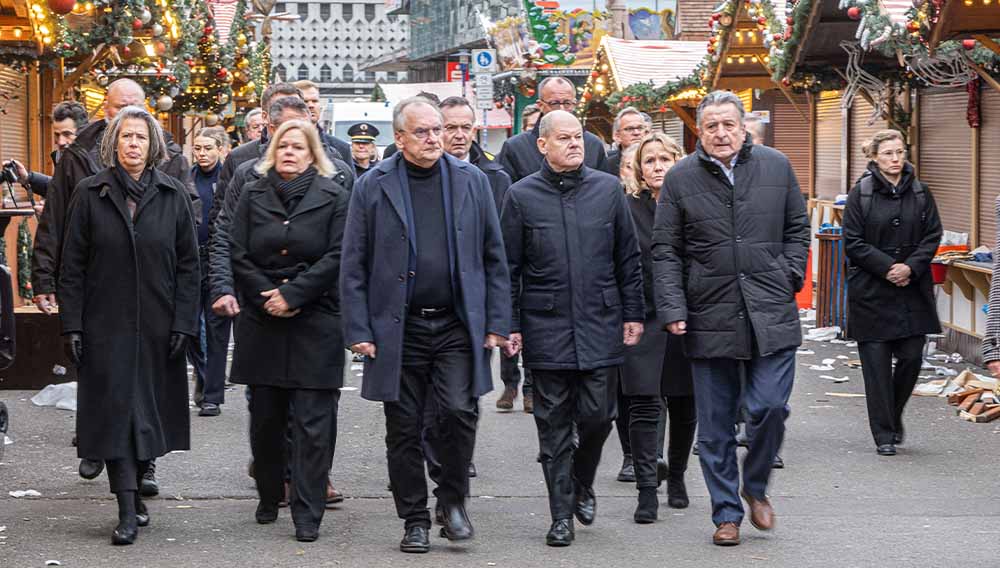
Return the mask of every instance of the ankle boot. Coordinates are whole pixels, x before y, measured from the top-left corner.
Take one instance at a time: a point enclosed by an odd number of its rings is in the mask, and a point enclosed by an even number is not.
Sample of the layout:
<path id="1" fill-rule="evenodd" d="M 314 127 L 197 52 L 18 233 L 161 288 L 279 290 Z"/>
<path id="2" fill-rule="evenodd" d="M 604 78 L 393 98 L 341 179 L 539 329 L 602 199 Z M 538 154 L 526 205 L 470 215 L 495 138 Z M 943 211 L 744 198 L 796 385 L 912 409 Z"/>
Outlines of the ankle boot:
<path id="1" fill-rule="evenodd" d="M 667 486 L 668 506 L 672 508 L 683 509 L 689 507 L 689 500 L 684 479 L 684 471 L 670 470 L 667 477 Z"/>
<path id="2" fill-rule="evenodd" d="M 136 492 L 135 502 L 137 526 L 140 527 L 145 527 L 149 525 L 150 521 L 150 516 L 146 506 L 138 492 Z"/>
<path id="3" fill-rule="evenodd" d="M 112 534 L 112 545 L 129 545 L 133 544 L 137 536 L 138 530 L 136 511 L 136 496 L 134 491 L 124 491 L 116 494 L 118 505 L 118 514 L 119 522 Z"/>
<path id="4" fill-rule="evenodd" d="M 644 487 L 639 490 L 638 505 L 634 513 L 634 521 L 638 524 L 649 524 L 657 521 L 659 504 L 655 487 Z"/>

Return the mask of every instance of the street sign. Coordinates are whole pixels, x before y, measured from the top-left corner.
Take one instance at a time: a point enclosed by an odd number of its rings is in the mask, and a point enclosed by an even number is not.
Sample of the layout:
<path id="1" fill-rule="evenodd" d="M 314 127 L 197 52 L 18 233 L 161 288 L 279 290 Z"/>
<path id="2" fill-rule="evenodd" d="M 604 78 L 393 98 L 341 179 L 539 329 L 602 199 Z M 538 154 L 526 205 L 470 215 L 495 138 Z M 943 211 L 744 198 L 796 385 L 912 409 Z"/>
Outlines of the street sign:
<path id="1" fill-rule="evenodd" d="M 472 51 L 471 71 L 473 74 L 488 73 L 495 73 L 497 70 L 497 63 L 496 50 L 492 49 L 476 49 Z"/>
<path id="2" fill-rule="evenodd" d="M 475 79 L 475 87 L 476 105 L 478 109 L 485 110 L 489 109 L 493 107 L 494 88 L 493 87 L 493 76 L 490 74 L 478 74 Z"/>

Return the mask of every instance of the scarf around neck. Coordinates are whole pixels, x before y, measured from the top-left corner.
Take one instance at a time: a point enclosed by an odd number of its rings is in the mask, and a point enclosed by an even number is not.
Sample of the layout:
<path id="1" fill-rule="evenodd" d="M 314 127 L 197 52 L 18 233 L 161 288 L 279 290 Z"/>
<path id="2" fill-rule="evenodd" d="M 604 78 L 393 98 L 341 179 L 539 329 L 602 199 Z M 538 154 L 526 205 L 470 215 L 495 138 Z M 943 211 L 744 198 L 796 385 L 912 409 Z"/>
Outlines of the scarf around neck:
<path id="1" fill-rule="evenodd" d="M 277 190 L 278 196 L 286 210 L 290 214 L 308 191 L 317 174 L 317 169 L 313 166 L 309 166 L 306 170 L 294 178 L 287 180 L 283 179 L 278 173 L 274 167 L 267 171 L 267 177 L 272 186 Z"/>
<path id="2" fill-rule="evenodd" d="M 138 205 L 141 201 L 146 190 L 152 182 L 152 169 L 148 167 L 144 169 L 139 180 L 135 180 L 116 159 L 116 164 L 114 168 L 114 175 L 124 191 L 126 197 Z"/>

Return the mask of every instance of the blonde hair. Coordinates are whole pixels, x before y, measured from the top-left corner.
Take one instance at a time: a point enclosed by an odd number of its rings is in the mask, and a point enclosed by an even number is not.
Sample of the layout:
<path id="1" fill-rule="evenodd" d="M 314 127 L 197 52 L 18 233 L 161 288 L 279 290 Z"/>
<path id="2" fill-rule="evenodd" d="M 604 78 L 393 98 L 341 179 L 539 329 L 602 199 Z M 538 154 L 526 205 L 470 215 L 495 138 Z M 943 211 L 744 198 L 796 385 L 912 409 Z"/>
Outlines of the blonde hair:
<path id="1" fill-rule="evenodd" d="M 682 147 L 671 137 L 661 132 L 653 132 L 644 137 L 641 141 L 633 145 L 636 149 L 634 157 L 633 168 L 636 181 L 637 189 L 635 193 L 629 193 L 634 197 L 638 197 L 639 193 L 644 189 L 644 181 L 642 177 L 641 157 L 643 151 L 647 145 L 654 143 L 658 143 L 662 145 L 667 152 L 671 153 L 676 161 L 678 161 L 685 156 Z"/>
<path id="2" fill-rule="evenodd" d="M 268 145 L 266 154 L 255 168 L 258 173 L 264 175 L 276 164 L 279 143 L 285 134 L 292 130 L 299 130 L 303 132 L 314 160 L 313 164 L 320 176 L 327 177 L 332 177 L 337 171 L 334 165 L 326 155 L 317 130 L 311 122 L 306 120 L 297 119 L 284 122 L 277 130 Z"/>
<path id="3" fill-rule="evenodd" d="M 900 140 L 905 145 L 905 141 L 902 135 L 899 131 L 891 129 L 885 129 L 875 133 L 872 138 L 863 143 L 862 150 L 865 156 L 870 160 L 875 160 L 877 156 L 880 145 L 885 142 L 893 140 Z"/>
<path id="4" fill-rule="evenodd" d="M 229 138 L 224 128 L 220 126 L 215 126 L 213 127 L 207 127 L 203 128 L 197 133 L 196 137 L 203 137 L 211 139 L 216 142 L 216 144 L 220 149 L 229 148 Z"/>
<path id="5" fill-rule="evenodd" d="M 629 163 L 632 166 L 630 172 L 624 172 L 620 166 L 619 170 L 619 177 L 626 194 L 636 197 L 639 195 L 640 188 L 635 176 L 634 163 L 634 156 L 638 146 L 634 144 L 620 151 L 620 165 L 624 166 Z"/>

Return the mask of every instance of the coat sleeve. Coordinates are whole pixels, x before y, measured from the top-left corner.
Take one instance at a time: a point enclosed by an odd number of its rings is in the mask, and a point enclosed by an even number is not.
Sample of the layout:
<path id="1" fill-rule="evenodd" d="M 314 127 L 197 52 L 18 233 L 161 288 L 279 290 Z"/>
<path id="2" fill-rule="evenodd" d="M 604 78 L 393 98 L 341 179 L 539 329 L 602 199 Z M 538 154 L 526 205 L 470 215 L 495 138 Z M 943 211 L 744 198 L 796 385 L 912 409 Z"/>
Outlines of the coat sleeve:
<path id="1" fill-rule="evenodd" d="M 84 190 L 76 193 L 70 215 L 66 220 L 66 245 L 62 251 L 58 290 L 59 310 L 63 334 L 83 332 L 83 315 L 87 281 L 87 269 L 91 246 L 89 191 Z"/>
<path id="2" fill-rule="evenodd" d="M 344 234 L 340 273 L 341 310 L 343 315 L 344 339 L 347 347 L 360 343 L 376 341 L 369 315 L 369 234 L 371 221 L 368 217 L 366 198 L 368 183 L 376 174 L 365 175 L 351 194 Z"/>
<path id="3" fill-rule="evenodd" d="M 36 232 L 32 260 L 32 287 L 35 294 L 48 294 L 56 292 L 64 227 L 71 194 L 74 188 L 69 185 L 79 176 L 72 175 L 75 155 L 67 153 L 57 166 L 49 186 L 47 199 Z"/>
<path id="4" fill-rule="evenodd" d="M 48 187 L 52 178 L 44 174 L 37 172 L 30 172 L 27 182 L 31 192 L 41 197 L 46 198 Z"/>
<path id="5" fill-rule="evenodd" d="M 510 328 L 510 276 L 507 263 L 503 237 L 491 187 L 485 175 L 478 176 L 480 188 L 480 216 L 484 227 L 483 252 L 483 262 L 485 273 L 486 297 L 486 331 L 499 336 L 508 337 Z"/>
<path id="6" fill-rule="evenodd" d="M 323 256 L 287 283 L 279 287 L 281 294 L 292 309 L 300 308 L 320 298 L 324 292 L 329 292 L 338 280 L 341 263 L 342 244 L 348 206 L 348 193 L 339 191 L 336 198 L 331 205 L 333 211 L 327 227 L 328 239 L 327 249 Z"/>
<path id="7" fill-rule="evenodd" d="M 803 287 L 810 243 L 810 226 L 806 210 L 806 206 L 794 173 L 789 165 L 790 184 L 787 190 L 785 204 L 785 218 L 783 234 L 783 255 L 786 266 L 786 273 L 794 291 L 798 292 Z"/>
<path id="8" fill-rule="evenodd" d="M 943 231 L 942 225 L 937 207 L 931 192 L 924 188 L 925 201 L 923 215 L 925 220 L 923 224 L 923 235 L 915 250 L 903 261 L 911 270 L 911 280 L 916 280 L 928 271 L 930 263 L 938 249 Z"/>
<path id="9" fill-rule="evenodd" d="M 195 226 L 201 225 L 201 199 L 191 175 L 190 174 L 190 165 L 186 157 L 179 153 L 172 156 L 170 160 L 164 165 L 161 171 L 174 178 L 182 184 L 189 199 L 188 204 L 194 217 Z"/>
<path id="10" fill-rule="evenodd" d="M 214 234 L 216 219 L 220 213 L 225 199 L 226 189 L 232 179 L 235 172 L 234 159 L 233 161 L 231 153 L 223 163 L 216 185 L 217 189 L 213 196 L 213 202 L 209 212 L 210 233 L 210 237 Z"/>
<path id="11" fill-rule="evenodd" d="M 645 306 L 641 260 L 641 253 L 636 233 L 635 225 L 628 207 L 624 191 L 620 187 L 615 193 L 615 241 L 614 245 L 615 265 L 615 275 L 622 299 L 624 322 L 645 322 Z"/>
<path id="12" fill-rule="evenodd" d="M 262 310 L 267 298 L 261 296 L 261 292 L 275 288 L 274 284 L 260 270 L 250 257 L 249 243 L 250 217 L 250 192 L 243 192 L 240 197 L 231 223 L 229 236 L 229 246 L 231 257 L 231 266 L 234 288 L 238 288 L 243 293 L 241 301 L 248 302 Z"/>
<path id="13" fill-rule="evenodd" d="M 215 195 L 215 200 L 220 200 L 220 194 L 222 203 L 212 226 L 214 230 L 210 236 L 209 247 L 209 269 L 210 299 L 213 303 L 221 297 L 227 295 L 235 295 L 230 250 L 230 235 L 231 225 L 238 199 L 238 193 L 245 181 L 242 171 L 229 180 L 231 181 L 226 186 L 218 185 Z"/>
<path id="14" fill-rule="evenodd" d="M 523 218 L 520 207 L 513 193 L 508 192 L 505 199 L 500 219 L 503 242 L 505 247 L 510 280 L 510 303 L 511 307 L 510 328 L 511 333 L 520 333 L 520 306 L 523 248 Z"/>
<path id="15" fill-rule="evenodd" d="M 189 197 L 185 194 L 180 194 L 180 202 L 177 207 L 175 237 L 176 268 L 174 294 L 174 319 L 170 331 L 194 337 L 199 336 L 199 323 L 201 288 L 200 259 L 194 218 Z"/>
<path id="16" fill-rule="evenodd" d="M 597 160 L 593 169 L 608 173 L 616 177 L 619 177 L 619 172 L 612 172 L 609 164 L 606 150 L 603 143 L 598 138 L 594 145 L 594 149 L 598 156 Z"/>
<path id="17" fill-rule="evenodd" d="M 517 164 L 516 163 L 515 150 L 509 140 L 505 141 L 497 158 L 498 163 L 500 164 L 507 173 L 511 179 L 512 183 L 519 181 Z"/>
<path id="18" fill-rule="evenodd" d="M 982 344 L 983 363 L 1000 360 L 1000 230 L 997 230 L 996 245 L 993 252 L 994 259 L 989 297 L 989 305 L 986 323 L 986 330 Z M 1000 228 L 1000 197 L 995 204 L 995 214 L 998 220 L 996 227 Z"/>
<path id="19" fill-rule="evenodd" d="M 885 278 L 894 261 L 893 257 L 883 252 L 865 240 L 865 225 L 866 221 L 862 209 L 860 188 L 856 186 L 853 190 L 849 192 L 843 219 L 843 231 L 845 252 L 850 261 L 866 271 L 880 278 Z"/>
<path id="20" fill-rule="evenodd" d="M 657 205 L 652 236 L 652 248 L 655 304 L 659 319 L 666 324 L 687 320 L 688 312 L 684 283 L 685 278 L 684 257 L 686 251 L 683 214 L 676 190 L 671 187 L 671 182 L 669 174 L 660 193 Z"/>

